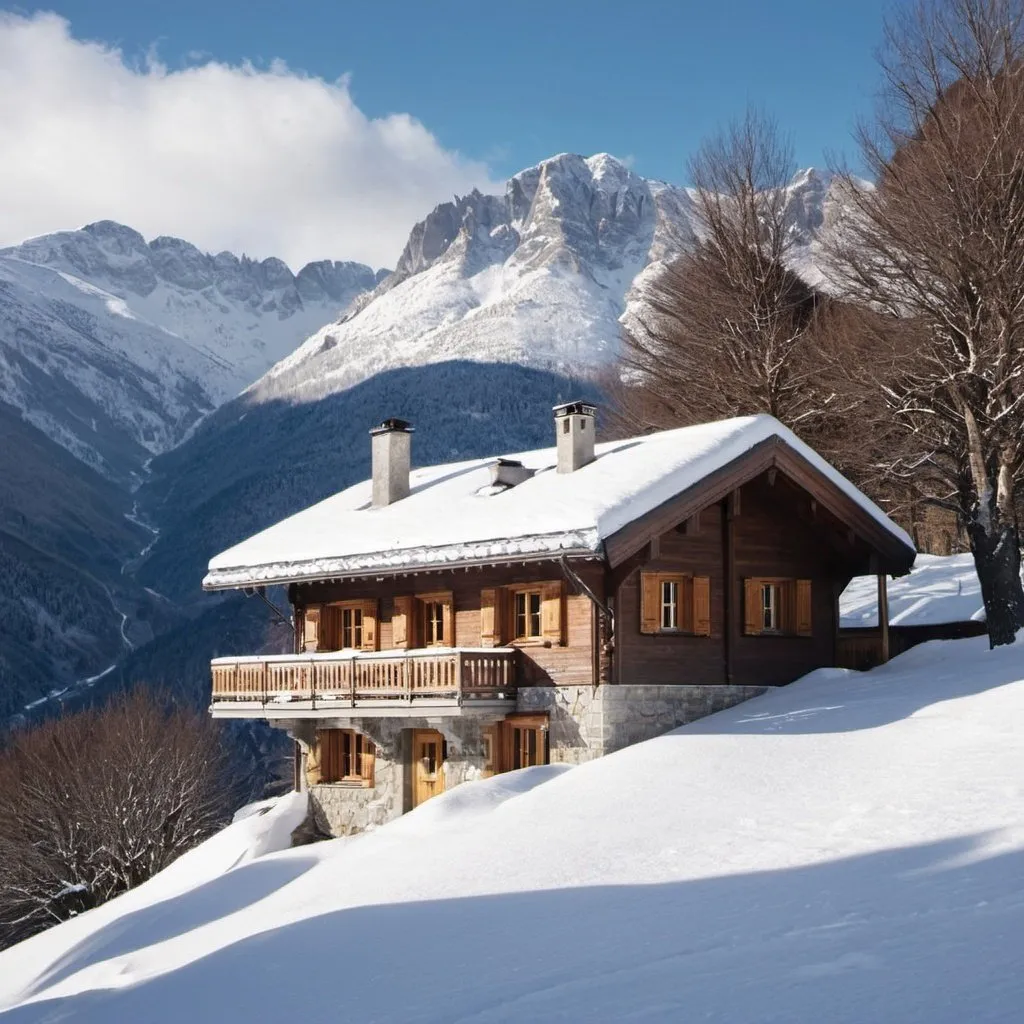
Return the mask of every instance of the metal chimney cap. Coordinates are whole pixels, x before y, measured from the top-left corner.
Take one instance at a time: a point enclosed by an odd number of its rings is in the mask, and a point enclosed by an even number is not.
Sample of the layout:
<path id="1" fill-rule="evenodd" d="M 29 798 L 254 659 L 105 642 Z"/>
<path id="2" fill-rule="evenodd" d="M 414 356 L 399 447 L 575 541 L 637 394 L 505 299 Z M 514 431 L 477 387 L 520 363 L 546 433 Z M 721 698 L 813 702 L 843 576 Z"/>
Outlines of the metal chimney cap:
<path id="1" fill-rule="evenodd" d="M 399 418 L 392 417 L 384 420 L 377 426 L 370 430 L 371 436 L 390 432 L 400 432 L 411 433 L 414 429 L 412 425 L 408 422 Z"/>
<path id="2" fill-rule="evenodd" d="M 582 415 L 595 416 L 597 409 L 596 405 L 579 400 L 571 402 L 564 403 L 553 406 L 553 411 L 556 417 L 562 417 L 572 415 Z"/>

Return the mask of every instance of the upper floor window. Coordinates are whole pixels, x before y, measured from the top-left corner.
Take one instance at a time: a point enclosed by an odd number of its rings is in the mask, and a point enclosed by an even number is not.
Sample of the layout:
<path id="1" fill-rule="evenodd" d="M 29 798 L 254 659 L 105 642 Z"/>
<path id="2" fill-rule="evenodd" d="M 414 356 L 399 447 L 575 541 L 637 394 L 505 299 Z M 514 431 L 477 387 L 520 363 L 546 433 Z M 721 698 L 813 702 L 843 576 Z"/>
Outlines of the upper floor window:
<path id="1" fill-rule="evenodd" d="M 533 639 L 542 637 L 542 590 L 538 589 L 516 590 L 513 595 L 514 604 L 513 621 L 513 639 Z"/>
<path id="2" fill-rule="evenodd" d="M 425 646 L 446 644 L 445 617 L 445 603 L 439 600 L 428 600 L 423 602 L 423 619 L 424 625 L 423 634 Z"/>
<path id="3" fill-rule="evenodd" d="M 813 634 L 813 616 L 812 583 L 809 579 L 772 578 L 748 578 L 744 580 L 744 634 L 751 635 L 809 636 Z"/>
<path id="4" fill-rule="evenodd" d="M 711 636 L 710 578 L 706 576 L 693 576 L 681 573 L 651 572 L 642 572 L 640 578 L 641 632 L 650 634 L 661 633 L 680 633 L 704 636 Z"/>
<path id="5" fill-rule="evenodd" d="M 363 611 L 361 607 L 343 606 L 341 610 L 341 630 L 340 645 L 342 649 L 361 649 L 363 645 Z"/>

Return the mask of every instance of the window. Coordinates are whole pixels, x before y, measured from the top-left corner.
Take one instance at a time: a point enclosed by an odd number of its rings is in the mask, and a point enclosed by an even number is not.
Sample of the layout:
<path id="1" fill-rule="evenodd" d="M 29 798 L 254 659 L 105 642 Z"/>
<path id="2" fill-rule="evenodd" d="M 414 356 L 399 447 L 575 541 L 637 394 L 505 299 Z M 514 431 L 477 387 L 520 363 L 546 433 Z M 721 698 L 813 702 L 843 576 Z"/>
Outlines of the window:
<path id="1" fill-rule="evenodd" d="M 542 590 L 519 590 L 514 593 L 513 639 L 533 639 L 542 637 L 541 611 L 542 603 Z"/>
<path id="2" fill-rule="evenodd" d="M 806 579 L 776 578 L 749 578 L 744 581 L 744 631 L 745 635 L 813 636 L 812 582 Z"/>
<path id="3" fill-rule="evenodd" d="M 377 650 L 377 603 L 374 599 L 333 603 L 321 607 L 319 651 L 345 650 Z"/>
<path id="4" fill-rule="evenodd" d="M 642 572 L 640 578 L 641 632 L 646 634 L 679 633 L 700 636 L 711 636 L 710 589 L 710 577 L 689 575 L 680 573 Z"/>
<path id="5" fill-rule="evenodd" d="M 429 601 L 424 603 L 424 645 L 439 645 L 445 643 L 444 617 L 444 604 L 439 601 Z"/>
<path id="6" fill-rule="evenodd" d="M 347 649 L 352 648 L 361 649 L 363 645 L 363 613 L 360 607 L 342 607 L 341 612 L 341 649 Z"/>
<path id="7" fill-rule="evenodd" d="M 773 583 L 763 583 L 761 587 L 761 602 L 762 632 L 778 632 L 780 628 L 779 622 L 780 594 L 780 585 Z"/>
<path id="8" fill-rule="evenodd" d="M 481 647 L 501 646 L 508 643 L 551 646 L 564 644 L 564 585 L 562 580 L 521 585 L 482 589 L 480 599 L 480 627 Z"/>
<path id="9" fill-rule="evenodd" d="M 663 579 L 661 583 L 661 629 L 672 630 L 680 628 L 679 609 L 679 599 L 680 581 L 675 579 Z"/>
<path id="10" fill-rule="evenodd" d="M 375 746 L 366 736 L 352 730 L 329 729 L 317 731 L 319 754 L 319 782 L 324 783 L 348 783 L 371 788 L 374 783 Z"/>
<path id="11" fill-rule="evenodd" d="M 547 731 L 533 727 L 520 727 L 516 726 L 511 729 L 512 737 L 512 758 L 511 769 L 515 770 L 547 763 L 547 754 L 546 745 Z"/>

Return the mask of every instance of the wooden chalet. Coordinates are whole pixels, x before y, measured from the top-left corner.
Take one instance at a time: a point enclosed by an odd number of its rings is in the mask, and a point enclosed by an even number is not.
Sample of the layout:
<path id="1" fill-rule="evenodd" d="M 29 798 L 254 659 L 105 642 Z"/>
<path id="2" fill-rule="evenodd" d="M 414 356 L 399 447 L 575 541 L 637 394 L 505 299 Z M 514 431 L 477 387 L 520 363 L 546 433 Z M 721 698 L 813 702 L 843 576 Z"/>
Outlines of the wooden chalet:
<path id="1" fill-rule="evenodd" d="M 295 615 L 293 654 L 218 658 L 213 663 L 212 713 L 219 718 L 260 718 L 286 730 L 297 740 L 297 785 L 308 788 L 317 821 L 336 835 L 379 824 L 461 781 L 554 760 L 579 762 L 657 734 L 845 659 L 839 635 L 838 597 L 853 576 L 876 574 L 883 605 L 886 575 L 907 573 L 916 553 L 908 536 L 820 457 L 770 416 L 737 419 L 594 445 L 595 407 L 578 401 L 555 408 L 553 449 L 411 470 L 412 427 L 393 419 L 372 430 L 373 477 L 283 521 L 211 560 L 206 589 L 286 587 Z"/>

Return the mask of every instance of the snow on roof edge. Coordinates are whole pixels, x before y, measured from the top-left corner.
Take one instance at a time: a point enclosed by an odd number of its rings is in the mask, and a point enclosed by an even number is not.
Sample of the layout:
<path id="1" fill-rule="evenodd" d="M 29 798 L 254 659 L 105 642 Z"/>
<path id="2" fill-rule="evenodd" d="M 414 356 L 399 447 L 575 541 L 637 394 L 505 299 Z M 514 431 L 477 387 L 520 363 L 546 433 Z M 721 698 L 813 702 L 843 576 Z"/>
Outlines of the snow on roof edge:
<path id="1" fill-rule="evenodd" d="M 209 570 L 201 585 L 207 590 L 228 589 L 253 585 L 274 585 L 343 576 L 370 575 L 376 572 L 454 568 L 520 558 L 527 560 L 561 557 L 593 557 L 600 554 L 602 546 L 596 530 L 563 534 L 549 534 L 468 545 L 447 545 L 443 547 L 403 549 L 326 559 L 313 559 Z"/>

